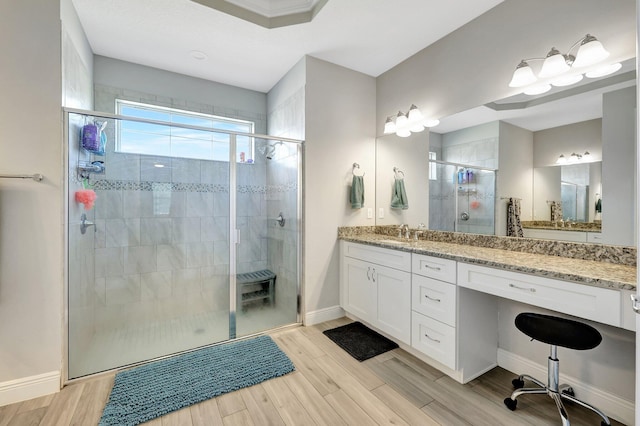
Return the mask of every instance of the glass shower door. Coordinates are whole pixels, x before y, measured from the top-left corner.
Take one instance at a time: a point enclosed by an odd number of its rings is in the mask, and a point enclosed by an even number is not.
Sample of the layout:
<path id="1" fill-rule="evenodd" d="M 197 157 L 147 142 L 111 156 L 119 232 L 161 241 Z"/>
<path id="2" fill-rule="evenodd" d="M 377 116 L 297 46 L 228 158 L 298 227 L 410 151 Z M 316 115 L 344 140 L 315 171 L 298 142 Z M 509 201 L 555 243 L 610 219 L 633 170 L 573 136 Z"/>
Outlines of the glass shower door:
<path id="1" fill-rule="evenodd" d="M 229 160 L 230 134 L 183 128 L 162 124 L 69 113 L 68 134 L 69 139 L 68 270 L 68 378 L 71 379 L 160 357 L 229 339 L 230 312 L 229 263 L 230 164 Z M 162 150 L 162 141 L 182 139 L 182 146 L 223 151 L 223 160 L 186 159 L 185 154 Z M 83 126 L 96 122 L 104 124 L 105 149 L 103 155 L 89 152 L 80 145 Z M 151 153 L 126 152 L 114 142 L 124 138 L 136 142 L 142 150 L 147 142 L 155 147 Z M 98 195 L 91 207 L 81 203 L 75 195 L 81 191 L 90 191 Z"/>
<path id="2" fill-rule="evenodd" d="M 236 225 L 238 232 L 238 242 L 236 248 L 236 331 L 238 337 L 297 322 L 298 318 L 299 246 L 299 225 L 300 203 L 299 190 L 301 154 L 301 145 L 296 143 L 255 138 L 250 162 L 247 153 L 238 153 L 236 180 Z"/>

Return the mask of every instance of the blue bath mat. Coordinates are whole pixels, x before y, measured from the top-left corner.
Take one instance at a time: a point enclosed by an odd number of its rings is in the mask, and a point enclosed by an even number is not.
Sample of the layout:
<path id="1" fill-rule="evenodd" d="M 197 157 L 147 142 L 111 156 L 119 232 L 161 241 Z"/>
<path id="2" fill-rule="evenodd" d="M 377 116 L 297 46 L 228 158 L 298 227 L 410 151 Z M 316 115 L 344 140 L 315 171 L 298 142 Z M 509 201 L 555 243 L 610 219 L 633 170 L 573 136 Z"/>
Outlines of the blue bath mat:
<path id="1" fill-rule="evenodd" d="M 291 361 L 267 335 L 255 338 L 206 348 L 118 373 L 108 401 L 99 424 L 103 426 L 110 425 L 136 425 L 153 419 L 168 413 L 211 398 L 287 374 L 295 369 Z"/>

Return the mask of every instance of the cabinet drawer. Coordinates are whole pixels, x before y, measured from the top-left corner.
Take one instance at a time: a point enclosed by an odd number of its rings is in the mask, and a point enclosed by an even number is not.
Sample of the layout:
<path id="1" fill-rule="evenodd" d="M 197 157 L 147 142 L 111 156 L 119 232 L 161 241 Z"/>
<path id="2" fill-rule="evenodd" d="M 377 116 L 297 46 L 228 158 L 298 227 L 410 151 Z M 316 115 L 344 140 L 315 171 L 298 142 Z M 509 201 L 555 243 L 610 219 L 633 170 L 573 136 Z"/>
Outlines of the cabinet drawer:
<path id="1" fill-rule="evenodd" d="M 437 361 L 452 369 L 456 369 L 456 351 L 455 340 L 456 332 L 455 328 L 442 323 L 416 312 L 412 312 L 412 347 L 418 350 Z"/>
<path id="2" fill-rule="evenodd" d="M 552 310 L 619 327 L 621 323 L 620 295 L 619 291 L 535 276 L 474 265 L 458 263 L 459 286 L 468 288 Z"/>
<path id="3" fill-rule="evenodd" d="M 604 238 L 603 237 L 601 232 L 587 232 L 587 242 L 596 243 L 602 243 Z"/>
<path id="4" fill-rule="evenodd" d="M 410 272 L 411 268 L 411 253 L 361 244 L 342 241 L 342 255 L 393 268 L 405 271 Z"/>
<path id="5" fill-rule="evenodd" d="M 412 254 L 412 271 L 413 273 L 436 279 L 454 284 L 456 283 L 456 261 L 431 256 L 416 254 Z"/>
<path id="6" fill-rule="evenodd" d="M 456 286 L 451 284 L 414 274 L 412 276 L 412 310 L 452 326 L 456 326 Z"/>

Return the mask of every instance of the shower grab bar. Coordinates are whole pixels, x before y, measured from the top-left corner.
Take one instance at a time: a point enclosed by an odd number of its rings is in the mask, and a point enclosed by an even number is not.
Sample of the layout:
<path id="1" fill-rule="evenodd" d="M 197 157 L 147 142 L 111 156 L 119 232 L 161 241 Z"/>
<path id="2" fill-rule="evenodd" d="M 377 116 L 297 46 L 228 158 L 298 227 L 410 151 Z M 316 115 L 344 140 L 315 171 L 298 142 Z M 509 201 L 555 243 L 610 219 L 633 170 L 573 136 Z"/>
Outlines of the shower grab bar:
<path id="1" fill-rule="evenodd" d="M 0 178 L 19 179 L 32 179 L 35 181 L 39 182 L 43 180 L 44 176 L 41 174 L 14 174 L 16 175 L 10 174 L 0 174 Z"/>

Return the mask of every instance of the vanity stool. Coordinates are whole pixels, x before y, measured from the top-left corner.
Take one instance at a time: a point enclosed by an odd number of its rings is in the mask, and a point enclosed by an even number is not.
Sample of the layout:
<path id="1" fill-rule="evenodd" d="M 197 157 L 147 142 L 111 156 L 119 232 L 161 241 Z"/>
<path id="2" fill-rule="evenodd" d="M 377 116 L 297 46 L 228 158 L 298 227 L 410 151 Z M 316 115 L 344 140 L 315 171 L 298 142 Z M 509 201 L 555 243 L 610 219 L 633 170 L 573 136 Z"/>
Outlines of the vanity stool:
<path id="1" fill-rule="evenodd" d="M 516 409 L 517 402 L 516 398 L 523 394 L 547 394 L 555 401 L 564 426 L 570 426 L 568 415 L 562 402 L 562 398 L 594 411 L 603 419 L 601 426 L 611 426 L 610 421 L 606 415 L 594 406 L 575 398 L 573 389 L 567 385 L 559 386 L 559 361 L 557 357 L 557 346 L 578 350 L 586 350 L 595 348 L 602 342 L 602 336 L 595 328 L 583 323 L 559 317 L 526 312 L 518 314 L 515 320 L 516 327 L 522 332 L 531 338 L 550 345 L 550 355 L 548 359 L 548 381 L 547 385 L 529 375 L 521 375 L 512 381 L 515 390 L 510 397 L 504 399 L 504 404 L 512 411 Z M 524 379 L 531 381 L 540 387 L 537 388 L 524 388 Z"/>

